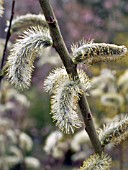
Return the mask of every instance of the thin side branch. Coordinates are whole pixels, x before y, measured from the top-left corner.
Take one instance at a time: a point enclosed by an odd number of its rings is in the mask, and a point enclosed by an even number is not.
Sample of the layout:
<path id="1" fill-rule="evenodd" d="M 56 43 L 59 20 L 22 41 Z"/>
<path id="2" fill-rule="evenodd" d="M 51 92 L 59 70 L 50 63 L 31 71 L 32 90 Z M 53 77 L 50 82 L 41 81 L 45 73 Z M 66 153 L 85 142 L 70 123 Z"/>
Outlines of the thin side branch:
<path id="1" fill-rule="evenodd" d="M 5 46 L 4 47 L 2 59 L 0 67 L 0 74 L 2 74 L 2 70 L 4 65 L 4 63 L 6 59 L 6 55 L 7 45 L 11 34 L 10 31 L 13 18 L 14 14 L 15 0 L 12 1 L 11 15 L 9 23 L 9 25 L 6 37 Z M 0 75 L 0 85 L 2 80 L 3 79 L 3 75 Z"/>
<path id="2" fill-rule="evenodd" d="M 49 0 L 39 0 L 41 6 L 45 17 L 49 27 L 52 39 L 53 39 L 53 46 L 56 50 L 60 56 L 65 67 L 67 71 L 67 73 L 73 76 L 78 77 L 77 70 L 76 71 L 76 66 L 72 61 L 69 53 L 63 40 L 63 38 L 60 31 L 57 20 L 54 13 L 52 8 L 49 2 Z M 79 104 L 84 121 L 85 124 L 85 128 L 89 136 L 92 143 L 94 149 L 96 153 L 97 153 L 101 155 L 103 149 L 100 142 L 95 128 L 94 125 L 92 118 L 91 112 L 85 95 L 83 94 L 80 99 Z"/>

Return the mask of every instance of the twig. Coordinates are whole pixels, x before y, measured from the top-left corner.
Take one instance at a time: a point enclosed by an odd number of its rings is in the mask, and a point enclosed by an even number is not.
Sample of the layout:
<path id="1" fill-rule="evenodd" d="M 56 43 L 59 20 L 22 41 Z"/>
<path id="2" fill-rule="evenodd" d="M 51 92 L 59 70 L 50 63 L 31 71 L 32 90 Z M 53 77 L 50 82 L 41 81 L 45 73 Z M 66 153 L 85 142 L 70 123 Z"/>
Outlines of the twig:
<path id="1" fill-rule="evenodd" d="M 124 145 L 123 141 L 119 146 L 119 152 L 120 156 L 119 163 L 119 170 L 124 170 L 124 161 L 123 148 L 123 143 Z"/>
<path id="2" fill-rule="evenodd" d="M 60 56 L 64 65 L 66 69 L 68 74 L 72 75 L 72 77 L 78 77 L 77 70 L 76 71 L 76 66 L 72 61 L 70 55 L 64 42 L 59 28 L 58 23 L 56 19 L 55 15 L 51 6 L 49 3 L 49 0 L 39 0 L 41 7 L 44 13 L 44 15 L 49 26 L 49 31 L 50 29 L 51 36 L 53 40 L 53 46 L 56 50 Z M 85 128 L 89 136 L 92 143 L 94 149 L 96 153 L 101 154 L 103 150 L 103 149 L 100 142 L 96 131 L 94 125 L 92 118 L 91 112 L 85 95 L 83 94 L 80 99 L 79 104 L 84 121 L 86 128 Z"/>
<path id="3" fill-rule="evenodd" d="M 8 29 L 6 37 L 5 46 L 4 47 L 3 54 L 0 67 L 0 74 L 2 74 L 2 70 L 4 65 L 4 63 L 6 59 L 6 55 L 7 45 L 11 34 L 10 31 L 13 18 L 14 14 L 14 12 L 15 0 L 12 1 L 11 15 Z M 4 76 L 5 75 L 0 75 L 0 85 L 2 80 Z"/>

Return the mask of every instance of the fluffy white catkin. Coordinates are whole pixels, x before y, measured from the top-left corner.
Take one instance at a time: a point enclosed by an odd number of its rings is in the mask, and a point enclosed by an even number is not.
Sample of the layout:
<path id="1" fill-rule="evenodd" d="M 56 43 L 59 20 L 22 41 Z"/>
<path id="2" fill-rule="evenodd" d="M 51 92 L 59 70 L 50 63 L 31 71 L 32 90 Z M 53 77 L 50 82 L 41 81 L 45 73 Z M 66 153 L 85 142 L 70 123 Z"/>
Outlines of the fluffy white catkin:
<path id="1" fill-rule="evenodd" d="M 64 68 L 57 68 L 51 72 L 44 82 L 44 89 L 52 94 L 51 99 L 51 112 L 53 120 L 57 123 L 56 124 L 63 132 L 68 133 L 74 133 L 74 132 L 76 128 L 80 128 L 82 126 L 82 122 L 81 122 L 79 117 L 77 113 L 78 111 L 78 104 L 79 96 L 84 92 L 82 91 L 86 91 L 90 85 L 89 80 L 86 74 L 83 70 L 77 70 L 79 76 L 80 82 L 76 79 L 76 81 L 74 77 L 74 80 L 69 76 Z M 82 84 L 81 85 L 81 86 L 78 85 Z"/>
<path id="2" fill-rule="evenodd" d="M 31 79 L 31 75 L 34 67 L 33 64 L 34 61 L 39 52 L 39 50 L 45 47 L 51 46 L 53 42 L 52 43 L 52 38 L 51 38 L 48 30 L 38 26 L 39 27 L 32 27 L 26 31 L 24 33 L 21 37 L 21 38 L 17 40 L 17 41 L 14 45 L 8 58 L 7 63 L 8 67 L 7 72 L 7 77 L 10 82 L 18 88 L 24 89 L 22 88 L 28 88 L 30 85 Z"/>

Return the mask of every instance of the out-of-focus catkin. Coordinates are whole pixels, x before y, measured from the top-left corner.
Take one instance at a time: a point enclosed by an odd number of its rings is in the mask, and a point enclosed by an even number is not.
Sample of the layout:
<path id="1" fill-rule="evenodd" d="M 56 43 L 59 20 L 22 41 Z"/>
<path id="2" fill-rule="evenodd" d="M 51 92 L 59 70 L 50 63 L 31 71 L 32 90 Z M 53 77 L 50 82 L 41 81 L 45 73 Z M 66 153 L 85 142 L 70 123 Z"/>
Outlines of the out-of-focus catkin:
<path id="1" fill-rule="evenodd" d="M 4 10 L 3 5 L 3 0 L 0 0 L 0 18 L 2 15 Z"/>

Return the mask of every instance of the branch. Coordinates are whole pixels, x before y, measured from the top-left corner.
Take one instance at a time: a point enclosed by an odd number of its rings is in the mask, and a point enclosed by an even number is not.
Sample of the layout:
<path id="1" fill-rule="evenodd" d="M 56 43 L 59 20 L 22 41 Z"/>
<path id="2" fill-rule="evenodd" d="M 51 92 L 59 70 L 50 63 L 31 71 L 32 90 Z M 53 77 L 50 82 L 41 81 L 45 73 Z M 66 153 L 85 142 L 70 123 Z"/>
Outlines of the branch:
<path id="1" fill-rule="evenodd" d="M 72 77 L 78 77 L 77 70 L 76 71 L 76 66 L 72 61 L 69 53 L 63 40 L 63 38 L 60 31 L 57 20 L 54 13 L 52 8 L 49 2 L 49 0 L 39 0 L 41 6 L 44 13 L 44 15 L 48 24 L 52 39 L 53 39 L 53 46 L 56 50 L 60 56 L 61 59 L 66 69 L 68 74 L 72 75 Z M 79 105 L 84 121 L 86 127 L 85 128 L 89 136 L 92 143 L 94 149 L 96 153 L 101 154 L 103 150 L 103 149 L 100 142 L 98 138 L 97 132 L 96 132 L 92 118 L 91 112 L 85 95 L 83 94 L 80 99 L 79 101 Z"/>
<path id="2" fill-rule="evenodd" d="M 1 82 L 4 76 L 3 77 L 2 71 L 4 64 L 4 63 L 6 59 L 6 55 L 7 45 L 11 34 L 10 31 L 13 18 L 14 14 L 14 12 L 15 0 L 12 1 L 11 15 L 8 29 L 6 37 L 5 46 L 4 45 L 3 55 L 0 67 L 0 85 L 1 83 Z"/>

